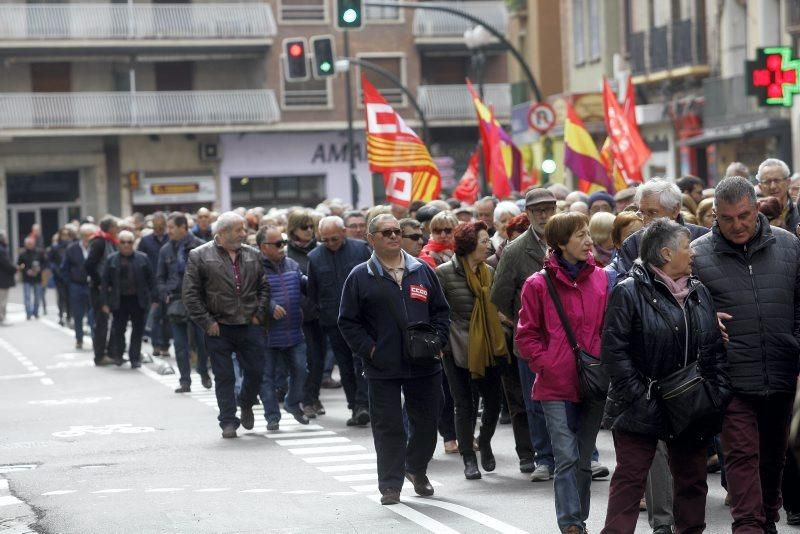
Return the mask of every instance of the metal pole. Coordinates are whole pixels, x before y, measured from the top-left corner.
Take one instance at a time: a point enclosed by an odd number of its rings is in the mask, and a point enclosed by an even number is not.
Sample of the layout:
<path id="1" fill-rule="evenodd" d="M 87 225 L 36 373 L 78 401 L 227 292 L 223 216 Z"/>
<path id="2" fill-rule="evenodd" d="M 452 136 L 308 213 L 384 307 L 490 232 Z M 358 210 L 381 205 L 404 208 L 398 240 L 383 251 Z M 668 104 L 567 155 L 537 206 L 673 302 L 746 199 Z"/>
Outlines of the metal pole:
<path id="1" fill-rule="evenodd" d="M 410 9 L 418 9 L 438 11 L 449 13 L 463 18 L 483 27 L 503 44 L 517 61 L 522 69 L 529 83 L 537 101 L 542 101 L 541 93 L 530 68 L 525 60 L 520 53 L 506 38 L 502 33 L 481 19 L 461 10 L 444 6 L 440 4 L 420 2 L 421 3 L 409 3 L 400 1 L 396 2 L 384 2 L 377 0 L 369 0 L 364 2 L 364 6 L 386 7 Z"/>
<path id="2" fill-rule="evenodd" d="M 348 153 L 349 169 L 351 185 L 351 202 L 354 209 L 358 209 L 359 193 L 355 161 L 355 148 L 353 122 L 352 88 L 351 74 L 349 68 L 345 75 L 345 89 L 347 121 L 348 125 L 347 131 L 348 145 Z M 349 42 L 349 31 L 345 29 L 343 33 L 344 45 L 344 51 L 345 57 L 350 57 Z"/>

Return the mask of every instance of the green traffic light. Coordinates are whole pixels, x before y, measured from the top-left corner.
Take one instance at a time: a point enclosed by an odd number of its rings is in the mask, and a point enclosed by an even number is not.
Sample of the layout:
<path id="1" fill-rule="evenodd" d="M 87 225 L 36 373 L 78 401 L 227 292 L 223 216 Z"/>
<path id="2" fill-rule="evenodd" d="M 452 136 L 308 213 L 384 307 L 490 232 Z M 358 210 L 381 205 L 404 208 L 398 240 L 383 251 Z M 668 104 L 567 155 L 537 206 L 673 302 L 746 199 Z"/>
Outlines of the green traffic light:
<path id="1" fill-rule="evenodd" d="M 352 8 L 349 8 L 344 11 L 342 15 L 342 19 L 345 23 L 350 24 L 354 23 L 358 19 L 358 14 L 356 10 Z"/>
<path id="2" fill-rule="evenodd" d="M 319 69 L 323 72 L 327 72 L 326 73 L 331 71 L 331 64 L 328 62 L 324 62 L 319 65 Z"/>

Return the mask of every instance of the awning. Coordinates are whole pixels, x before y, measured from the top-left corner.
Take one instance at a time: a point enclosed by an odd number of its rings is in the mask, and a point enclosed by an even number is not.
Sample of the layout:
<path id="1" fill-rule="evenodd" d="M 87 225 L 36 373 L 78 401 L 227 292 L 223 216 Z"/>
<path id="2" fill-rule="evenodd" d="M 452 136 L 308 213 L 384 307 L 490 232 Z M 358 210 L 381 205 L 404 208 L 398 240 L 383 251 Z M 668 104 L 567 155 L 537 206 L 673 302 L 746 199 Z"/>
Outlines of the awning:
<path id="1" fill-rule="evenodd" d="M 790 123 L 788 119 L 767 117 L 760 118 L 721 126 L 706 127 L 703 134 L 680 141 L 680 146 L 700 146 L 718 142 L 750 137 L 757 135 L 762 136 L 783 132 L 790 129 Z"/>

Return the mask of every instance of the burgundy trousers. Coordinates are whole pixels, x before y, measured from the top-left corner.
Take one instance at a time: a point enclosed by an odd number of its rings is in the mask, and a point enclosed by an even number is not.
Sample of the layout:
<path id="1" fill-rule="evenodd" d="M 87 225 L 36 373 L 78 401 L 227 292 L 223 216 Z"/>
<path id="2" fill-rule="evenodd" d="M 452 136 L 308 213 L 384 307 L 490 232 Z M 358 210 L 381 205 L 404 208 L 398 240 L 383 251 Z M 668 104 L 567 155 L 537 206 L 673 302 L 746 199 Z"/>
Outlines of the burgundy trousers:
<path id="1" fill-rule="evenodd" d="M 613 431 L 617 465 L 611 481 L 605 525 L 602 534 L 629 534 L 634 532 L 639 514 L 639 502 L 644 493 L 648 472 L 654 457 L 658 442 L 657 438 L 621 431 Z M 670 470 L 673 477 L 674 503 L 673 501 L 674 532 L 680 534 L 701 534 L 705 527 L 705 507 L 707 491 L 706 474 L 706 445 L 702 443 L 685 444 L 677 442 L 667 442 Z"/>
<path id="2" fill-rule="evenodd" d="M 732 528 L 733 534 L 763 534 L 766 524 L 777 522 L 782 502 L 781 495 L 782 474 L 788 441 L 789 426 L 792 410 L 793 396 L 789 394 L 775 394 L 763 397 L 736 395 L 728 406 L 723 421 L 722 440 L 728 489 L 731 500 Z"/>

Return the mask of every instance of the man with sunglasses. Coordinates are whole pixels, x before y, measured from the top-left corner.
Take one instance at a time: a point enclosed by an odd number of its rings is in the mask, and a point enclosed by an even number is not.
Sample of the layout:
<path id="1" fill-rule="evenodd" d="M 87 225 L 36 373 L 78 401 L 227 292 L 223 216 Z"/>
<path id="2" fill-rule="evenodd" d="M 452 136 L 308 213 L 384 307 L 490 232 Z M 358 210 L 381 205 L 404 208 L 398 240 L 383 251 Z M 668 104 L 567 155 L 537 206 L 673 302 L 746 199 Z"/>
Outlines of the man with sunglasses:
<path id="1" fill-rule="evenodd" d="M 318 227 L 319 241 L 325 246 L 318 246 L 308 254 L 308 298 L 316 304 L 320 314 L 320 325 L 332 348 L 339 370 L 343 387 L 352 416 L 347 422 L 347 426 L 366 426 L 370 422 L 366 384 L 361 372 L 361 362 L 354 359 L 351 351 L 339 330 L 337 323 L 342 292 L 345 281 L 354 267 L 368 260 L 371 254 L 369 247 L 364 241 L 347 238 L 344 221 L 339 216 L 327 216 L 320 221 Z"/>
<path id="2" fill-rule="evenodd" d="M 306 346 L 302 330 L 303 316 L 301 306 L 303 294 L 306 288 L 306 276 L 301 273 L 298 263 L 286 256 L 287 242 L 279 229 L 273 226 L 264 226 L 256 233 L 256 243 L 262 255 L 263 263 L 271 296 L 267 314 L 270 319 L 266 333 L 267 352 L 260 392 L 268 431 L 278 431 L 281 417 L 279 402 L 276 394 L 278 365 L 281 360 L 289 376 L 289 385 L 283 407 L 301 424 L 308 424 L 309 420 L 304 413 L 301 405 L 307 373 Z"/>
<path id="3" fill-rule="evenodd" d="M 417 220 L 409 218 L 404 218 L 399 221 L 399 225 L 402 232 L 401 246 L 404 251 L 415 258 L 419 256 L 424 244 L 424 236 L 422 232 L 422 225 Z"/>
<path id="4" fill-rule="evenodd" d="M 100 296 L 102 303 L 102 313 L 113 313 L 111 340 L 109 344 L 110 356 L 118 367 L 123 363 L 122 353 L 125 345 L 125 333 L 129 320 L 132 325 L 128 353 L 132 369 L 141 368 L 141 346 L 147 312 L 154 301 L 155 295 L 151 292 L 154 285 L 154 277 L 149 259 L 146 254 L 134 250 L 134 234 L 126 230 L 119 233 L 119 251 L 111 254 L 105 263 L 100 286 Z"/>
<path id="5" fill-rule="evenodd" d="M 399 317 L 407 317 L 408 322 L 425 322 L 435 328 L 440 347 L 445 347 L 449 333 L 449 308 L 438 279 L 432 269 L 401 249 L 402 230 L 396 219 L 390 214 L 382 214 L 369 221 L 368 239 L 375 252 L 369 260 L 353 269 L 344 286 L 339 317 L 339 326 L 353 352 L 364 362 L 366 378 L 369 384 L 369 407 L 373 423 L 373 436 L 377 457 L 378 479 L 382 505 L 399 504 L 404 477 L 410 481 L 418 495 L 430 497 L 434 492 L 426 473 L 437 443 L 437 426 L 442 398 L 441 365 L 438 361 L 428 365 L 414 365 L 405 361 L 403 354 L 403 335 L 395 314 L 389 313 L 387 306 L 393 306 Z M 403 415 L 403 399 L 408 419 L 407 432 Z"/>

